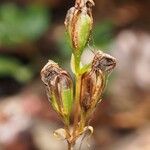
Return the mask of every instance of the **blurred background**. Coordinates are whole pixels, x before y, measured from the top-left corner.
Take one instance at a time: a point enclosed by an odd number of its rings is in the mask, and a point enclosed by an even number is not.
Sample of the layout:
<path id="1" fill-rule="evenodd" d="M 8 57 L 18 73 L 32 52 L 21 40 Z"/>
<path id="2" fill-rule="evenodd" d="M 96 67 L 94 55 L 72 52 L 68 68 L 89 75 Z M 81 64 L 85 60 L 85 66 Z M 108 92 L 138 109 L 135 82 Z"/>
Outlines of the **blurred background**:
<path id="1" fill-rule="evenodd" d="M 64 25 L 63 24 L 66 12 L 74 4 L 74 0 L 1 0 L 0 3 L 0 150 L 65 150 L 65 143 L 59 141 L 53 137 L 53 131 L 63 126 L 55 113 L 51 108 L 48 102 L 43 84 L 40 79 L 40 70 L 49 59 L 52 59 L 68 70 L 70 65 L 70 59 L 71 51 L 66 42 Z M 149 12 L 150 8 L 150 4 L 149 0 L 95 0 L 96 5 L 93 10 L 94 22 L 93 38 L 91 45 L 96 49 L 100 49 L 116 57 L 118 62 L 117 67 L 114 72 L 110 77 L 106 92 L 103 97 L 103 101 L 94 114 L 91 124 L 95 129 L 94 134 L 90 140 L 84 142 L 83 149 L 87 150 L 89 145 L 91 150 L 150 150 L 150 16 Z M 88 53 L 86 56 L 90 57 Z"/>

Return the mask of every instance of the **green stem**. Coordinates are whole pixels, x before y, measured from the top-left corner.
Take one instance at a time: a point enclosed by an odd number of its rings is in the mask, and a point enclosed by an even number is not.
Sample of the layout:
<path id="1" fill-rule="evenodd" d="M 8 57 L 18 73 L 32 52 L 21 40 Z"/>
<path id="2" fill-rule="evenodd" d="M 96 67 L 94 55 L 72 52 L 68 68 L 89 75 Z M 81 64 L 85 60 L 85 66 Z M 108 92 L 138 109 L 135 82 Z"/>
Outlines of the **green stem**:
<path id="1" fill-rule="evenodd" d="M 76 89 L 75 93 L 76 91 L 75 98 L 75 111 L 74 115 L 75 113 L 74 120 L 73 133 L 73 137 L 76 137 L 76 132 L 78 128 L 78 120 L 79 122 L 78 118 L 79 119 L 80 105 L 80 95 L 81 81 L 81 75 L 77 75 L 76 78 Z"/>
<path id="2" fill-rule="evenodd" d="M 76 78 L 78 78 L 80 71 L 80 62 L 81 56 L 77 55 L 74 55 L 75 59 L 75 70 Z"/>

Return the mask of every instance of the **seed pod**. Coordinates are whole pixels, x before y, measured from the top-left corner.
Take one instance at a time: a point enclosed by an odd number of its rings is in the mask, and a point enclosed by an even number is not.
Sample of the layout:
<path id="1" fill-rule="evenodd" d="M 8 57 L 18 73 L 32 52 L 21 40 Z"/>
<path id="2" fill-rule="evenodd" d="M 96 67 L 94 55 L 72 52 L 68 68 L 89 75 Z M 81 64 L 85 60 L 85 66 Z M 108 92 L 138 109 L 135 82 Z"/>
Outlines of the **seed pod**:
<path id="1" fill-rule="evenodd" d="M 49 100 L 52 106 L 57 113 L 64 119 L 65 119 L 65 122 L 67 122 L 69 121 L 69 117 L 71 112 L 73 100 L 73 87 L 72 80 L 69 74 L 64 70 L 58 66 L 59 65 L 52 61 L 49 61 L 44 67 L 41 71 L 41 78 L 44 83 L 45 84 L 48 97 Z"/>
<path id="2" fill-rule="evenodd" d="M 82 76 L 81 89 L 81 94 L 80 101 L 81 109 L 82 107 L 84 111 L 87 112 L 92 109 L 95 108 L 95 107 L 99 100 L 105 86 L 105 77 L 102 73 L 101 71 L 96 71 L 92 70 L 88 72 L 87 72 Z"/>
<path id="3" fill-rule="evenodd" d="M 91 12 L 92 11 L 91 8 L 94 4 L 95 3 L 91 0 L 82 1 L 80 0 L 80 2 L 76 1 L 75 7 L 70 8 L 66 16 L 65 23 L 67 33 L 69 38 L 69 42 L 74 53 L 75 57 L 80 57 L 89 39 L 89 36 L 92 28 L 93 22 L 93 20 Z"/>
<path id="4" fill-rule="evenodd" d="M 115 58 L 107 54 L 101 52 L 97 52 L 95 55 L 95 56 L 92 63 L 91 70 L 87 71 L 82 77 L 81 88 L 81 92 L 80 103 L 81 107 L 84 111 L 85 112 L 91 112 L 96 106 L 99 101 L 100 101 L 101 97 L 102 94 L 106 85 L 106 82 L 107 76 L 113 69 L 116 65 L 116 61 Z"/>

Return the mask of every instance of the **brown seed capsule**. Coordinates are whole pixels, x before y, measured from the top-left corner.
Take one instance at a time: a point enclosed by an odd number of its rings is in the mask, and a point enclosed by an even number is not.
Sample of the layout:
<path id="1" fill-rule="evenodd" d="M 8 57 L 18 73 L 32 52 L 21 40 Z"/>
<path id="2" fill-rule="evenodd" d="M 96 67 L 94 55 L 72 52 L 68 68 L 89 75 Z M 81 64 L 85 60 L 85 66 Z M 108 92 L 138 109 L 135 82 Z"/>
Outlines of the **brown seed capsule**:
<path id="1" fill-rule="evenodd" d="M 82 76 L 81 89 L 81 93 L 80 102 L 81 106 L 84 110 L 86 112 L 91 109 L 95 108 L 95 107 L 99 100 L 105 86 L 105 78 L 101 71 L 97 71 L 91 70 L 91 71 L 86 73 Z"/>
<path id="2" fill-rule="evenodd" d="M 102 52 L 97 52 L 93 60 L 91 70 L 83 74 L 82 78 L 81 87 L 81 91 L 80 104 L 82 109 L 86 112 L 92 111 L 96 106 L 97 104 L 100 100 L 103 92 L 106 85 L 106 82 L 107 76 L 113 69 L 116 65 L 116 61 L 115 58 L 109 55 Z"/>
<path id="3" fill-rule="evenodd" d="M 80 57 L 88 41 L 90 33 L 92 28 L 93 23 L 92 12 L 91 14 L 92 9 L 91 8 L 94 4 L 93 0 L 77 0 L 75 5 L 76 6 L 69 9 L 67 14 L 66 16 L 65 23 L 66 29 L 69 39 L 70 44 L 73 50 L 75 57 Z"/>
<path id="4" fill-rule="evenodd" d="M 49 61 L 44 67 L 41 72 L 41 78 L 44 83 L 45 84 L 48 97 L 49 100 L 52 106 L 57 113 L 64 118 L 67 119 L 70 115 L 72 107 L 73 99 L 73 89 L 72 80 L 69 74 L 64 70 L 58 66 L 59 65 L 52 61 Z"/>

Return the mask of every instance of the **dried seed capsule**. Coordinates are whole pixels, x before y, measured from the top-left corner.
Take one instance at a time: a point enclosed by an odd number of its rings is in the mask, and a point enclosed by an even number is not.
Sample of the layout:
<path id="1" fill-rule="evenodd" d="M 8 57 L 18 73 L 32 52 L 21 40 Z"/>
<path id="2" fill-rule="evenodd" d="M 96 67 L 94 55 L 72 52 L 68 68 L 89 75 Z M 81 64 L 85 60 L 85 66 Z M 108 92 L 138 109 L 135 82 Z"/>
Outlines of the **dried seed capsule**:
<path id="1" fill-rule="evenodd" d="M 84 111 L 87 112 L 92 109 L 95 108 L 95 107 L 99 100 L 105 86 L 105 77 L 102 73 L 101 71 L 96 71 L 92 70 L 88 72 L 87 72 L 82 76 L 81 89 L 81 94 L 80 101 L 81 109 L 82 107 Z"/>
<path id="2" fill-rule="evenodd" d="M 80 57 L 88 41 L 90 33 L 92 28 L 93 22 L 93 20 L 91 12 L 91 7 L 93 6 L 94 2 L 91 0 L 88 0 L 84 1 L 79 1 L 81 2 L 76 1 L 76 5 L 70 9 L 69 9 L 67 14 L 66 16 L 65 23 L 66 29 L 69 39 L 70 44 L 73 50 L 75 57 Z"/>
<path id="3" fill-rule="evenodd" d="M 116 65 L 116 61 L 115 58 L 109 55 L 102 52 L 97 52 L 95 55 L 95 56 L 92 63 L 91 70 L 90 70 L 84 74 L 83 74 L 82 78 L 81 87 L 81 92 L 80 103 L 81 107 L 84 111 L 85 112 L 89 112 L 93 110 L 96 106 L 97 104 L 100 100 L 102 94 L 106 85 L 106 82 L 107 76 L 113 69 Z"/>
<path id="4" fill-rule="evenodd" d="M 49 61 L 44 67 L 41 71 L 41 78 L 44 83 L 46 87 L 48 98 L 52 106 L 57 113 L 64 119 L 68 122 L 69 121 L 69 117 L 71 112 L 73 100 L 73 89 L 72 80 L 70 76 L 66 71 L 61 68 L 54 62 L 53 61 Z"/>

